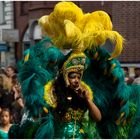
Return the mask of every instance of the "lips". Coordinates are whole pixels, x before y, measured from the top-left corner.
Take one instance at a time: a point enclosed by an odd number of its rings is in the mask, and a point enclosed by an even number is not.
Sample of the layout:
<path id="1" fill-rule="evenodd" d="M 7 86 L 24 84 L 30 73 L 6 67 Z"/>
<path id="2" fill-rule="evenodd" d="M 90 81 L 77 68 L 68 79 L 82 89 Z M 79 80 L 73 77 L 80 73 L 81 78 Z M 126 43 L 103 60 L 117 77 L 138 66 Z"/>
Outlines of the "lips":
<path id="1" fill-rule="evenodd" d="M 78 88 L 79 86 L 79 84 L 77 83 L 73 85 L 72 84 L 73 88 Z"/>

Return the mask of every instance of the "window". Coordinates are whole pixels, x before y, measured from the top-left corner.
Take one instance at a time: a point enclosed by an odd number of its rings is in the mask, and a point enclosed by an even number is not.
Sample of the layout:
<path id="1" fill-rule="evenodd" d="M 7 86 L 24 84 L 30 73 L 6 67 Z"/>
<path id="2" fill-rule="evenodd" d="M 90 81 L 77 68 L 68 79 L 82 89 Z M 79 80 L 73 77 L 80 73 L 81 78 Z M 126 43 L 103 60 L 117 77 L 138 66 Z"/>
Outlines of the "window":
<path id="1" fill-rule="evenodd" d="M 4 24 L 5 20 L 5 11 L 4 13 L 5 2 L 4 1 L 0 1 L 0 24 Z"/>

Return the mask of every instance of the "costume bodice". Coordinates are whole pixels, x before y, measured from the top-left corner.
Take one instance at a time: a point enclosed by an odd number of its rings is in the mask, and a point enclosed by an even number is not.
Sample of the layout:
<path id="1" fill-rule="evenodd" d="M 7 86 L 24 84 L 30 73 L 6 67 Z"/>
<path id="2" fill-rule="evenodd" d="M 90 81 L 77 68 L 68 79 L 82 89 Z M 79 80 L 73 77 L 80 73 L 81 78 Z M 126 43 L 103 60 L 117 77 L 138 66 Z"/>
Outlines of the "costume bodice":
<path id="1" fill-rule="evenodd" d="M 84 131 L 82 122 L 86 111 L 88 110 L 87 105 L 85 99 L 84 99 L 80 97 L 72 90 L 71 89 L 60 86 L 57 85 L 53 83 L 53 80 L 50 84 L 49 82 L 47 86 L 46 84 L 45 93 L 46 91 L 45 96 L 46 102 L 53 107 L 52 111 L 53 117 L 54 115 L 55 131 L 55 137 L 58 138 L 86 138 L 86 134 Z M 88 89 L 91 95 L 92 93 L 86 86 L 86 84 L 82 83 L 82 85 L 87 91 Z"/>

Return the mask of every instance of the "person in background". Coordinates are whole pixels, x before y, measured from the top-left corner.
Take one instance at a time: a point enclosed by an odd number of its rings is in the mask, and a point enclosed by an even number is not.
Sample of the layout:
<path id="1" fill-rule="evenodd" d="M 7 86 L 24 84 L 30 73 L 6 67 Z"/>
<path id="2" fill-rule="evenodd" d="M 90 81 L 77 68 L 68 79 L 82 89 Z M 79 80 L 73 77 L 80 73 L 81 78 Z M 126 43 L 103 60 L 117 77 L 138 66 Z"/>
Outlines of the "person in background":
<path id="1" fill-rule="evenodd" d="M 1 83 L 0 81 L 0 107 L 3 108 L 10 108 L 11 110 L 12 106 L 12 102 L 13 103 L 15 99 L 14 98 L 14 94 L 11 92 L 12 88 L 12 76 L 16 75 L 16 71 L 14 67 L 12 66 L 8 66 L 5 70 L 1 72 L 0 79 Z"/>
<path id="2" fill-rule="evenodd" d="M 140 68 L 138 67 L 137 66 L 134 70 L 135 75 L 134 78 L 135 78 L 133 82 L 133 84 L 140 84 Z"/>
<path id="3" fill-rule="evenodd" d="M 12 94 L 9 90 L 5 88 L 4 83 L 4 78 L 1 74 L 0 79 L 0 106 L 1 110 L 3 108 L 11 108 L 12 106 L 12 104 L 14 100 L 14 94 Z"/>
<path id="4" fill-rule="evenodd" d="M 122 68 L 124 71 L 125 78 L 125 82 L 128 84 L 132 84 L 133 82 L 133 78 L 129 77 L 129 71 L 128 67 L 122 67 Z"/>
<path id="5" fill-rule="evenodd" d="M 9 90 L 7 91 L 11 91 L 12 87 L 12 78 L 15 74 L 16 76 L 16 71 L 15 67 L 11 66 L 7 66 L 9 67 L 6 67 L 5 72 L 6 73 L 3 77 L 4 81 L 4 88 L 7 89 Z"/>
<path id="6" fill-rule="evenodd" d="M 8 66 L 6 69 L 6 73 L 8 77 L 11 77 L 15 75 L 16 73 L 16 68 L 12 66 Z"/>
<path id="7" fill-rule="evenodd" d="M 13 117 L 15 123 L 19 123 L 21 120 L 23 114 L 23 110 L 24 106 L 23 99 L 21 93 L 21 87 L 17 79 L 17 77 L 15 74 L 12 78 L 12 88 L 11 92 L 13 93 L 14 97 L 14 102 L 12 104 L 12 108 L 11 109 Z"/>
<path id="8" fill-rule="evenodd" d="M 11 117 L 12 119 L 10 112 L 11 111 L 7 108 L 3 109 L 2 109 L 0 117 L 1 121 L 0 130 L 0 139 L 8 139 L 8 132 L 12 124 L 11 123 Z"/>
<path id="9" fill-rule="evenodd" d="M 4 91 L 3 88 L 3 79 L 1 75 L 0 77 L 0 103 L 1 105 L 1 98 Z M 2 109 L 0 104 L 0 112 L 1 114 Z"/>

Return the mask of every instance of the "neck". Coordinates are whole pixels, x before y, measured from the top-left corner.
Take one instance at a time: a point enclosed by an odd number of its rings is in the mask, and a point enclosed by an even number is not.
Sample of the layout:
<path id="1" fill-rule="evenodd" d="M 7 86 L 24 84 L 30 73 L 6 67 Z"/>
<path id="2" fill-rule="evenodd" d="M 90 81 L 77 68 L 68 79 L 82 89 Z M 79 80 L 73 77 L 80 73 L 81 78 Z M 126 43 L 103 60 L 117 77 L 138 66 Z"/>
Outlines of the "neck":
<path id="1" fill-rule="evenodd" d="M 6 125 L 2 125 L 2 130 L 7 131 L 9 130 L 10 124 L 4 124 Z"/>
<path id="2" fill-rule="evenodd" d="M 3 124 L 2 127 L 5 128 L 9 127 L 10 123 L 6 124 Z"/>

